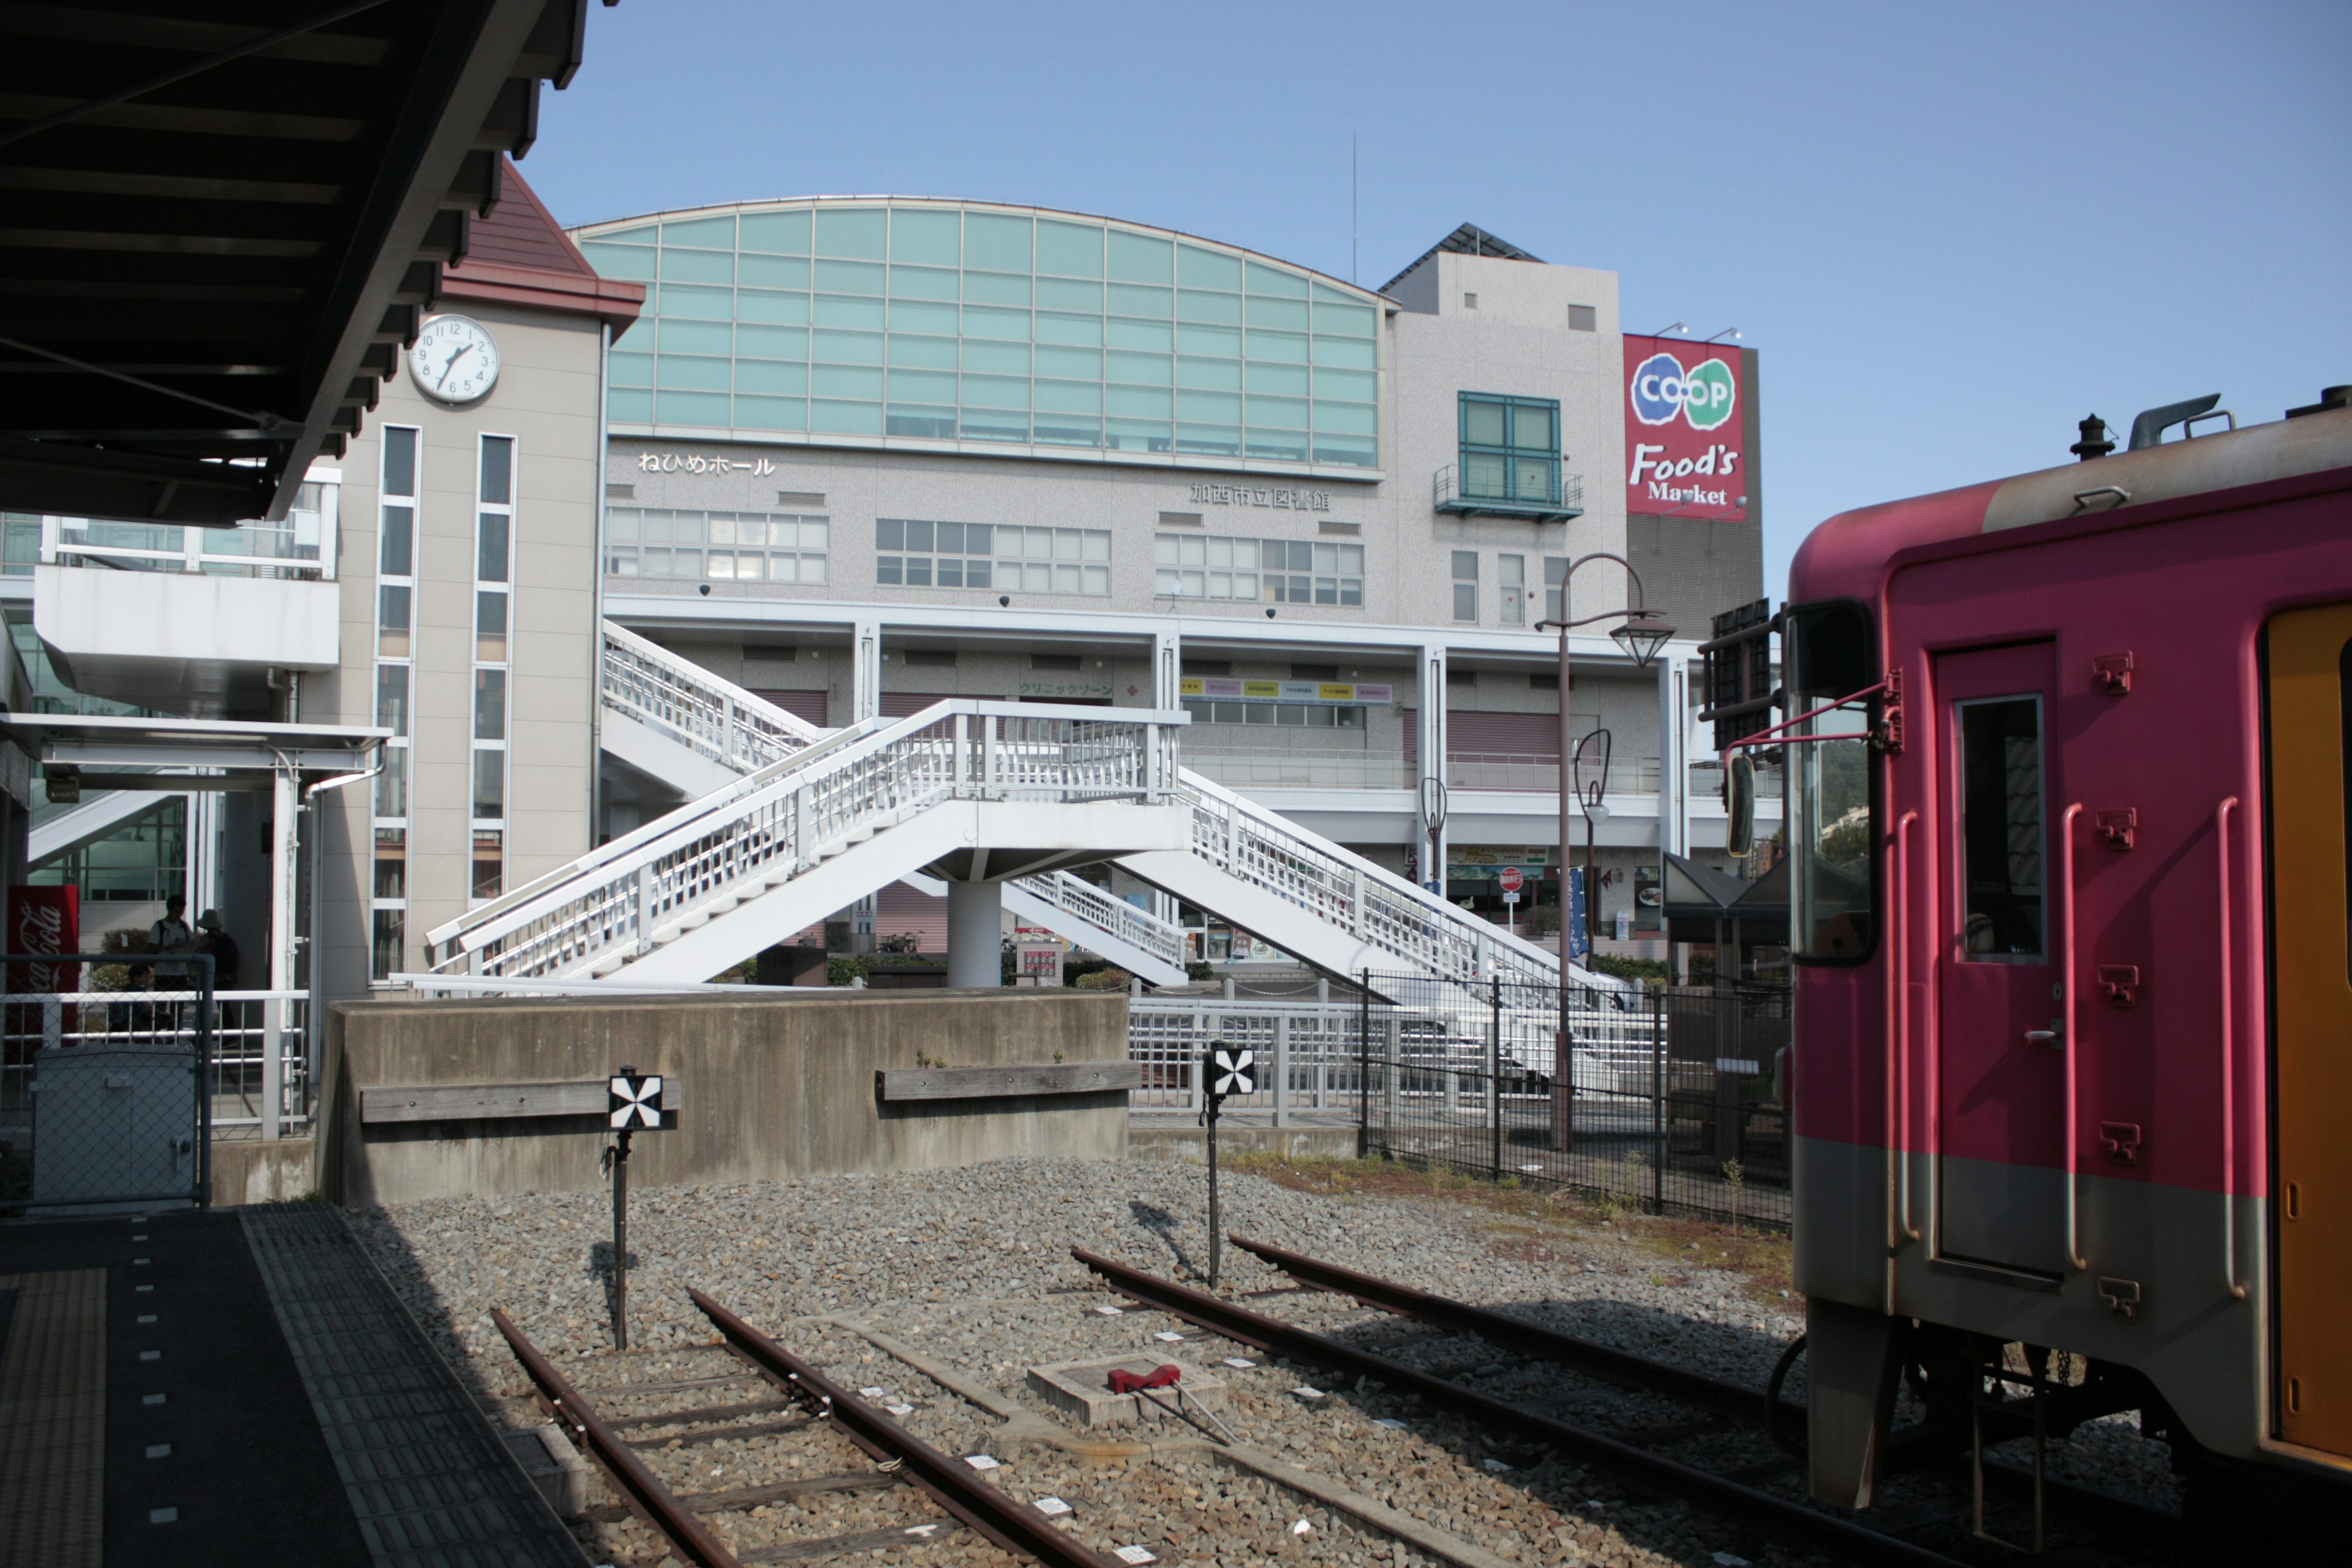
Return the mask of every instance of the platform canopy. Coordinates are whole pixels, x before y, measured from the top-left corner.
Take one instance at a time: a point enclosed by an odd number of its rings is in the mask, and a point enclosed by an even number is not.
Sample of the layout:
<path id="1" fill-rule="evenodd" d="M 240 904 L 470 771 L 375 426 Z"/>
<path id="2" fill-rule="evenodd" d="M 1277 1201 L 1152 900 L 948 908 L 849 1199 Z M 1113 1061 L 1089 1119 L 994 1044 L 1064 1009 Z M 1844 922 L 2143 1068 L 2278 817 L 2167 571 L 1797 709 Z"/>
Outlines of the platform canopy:
<path id="1" fill-rule="evenodd" d="M 580 62 L 587 0 L 80 0 L 0 6 L 0 510 L 211 526 L 283 514 L 315 457 L 341 454 L 441 288 L 441 268 L 466 256 L 469 220 L 499 199 L 503 157 L 531 146 L 541 81 L 566 86 Z"/>
<path id="2" fill-rule="evenodd" d="M 173 790 L 266 790 L 283 773 L 310 783 L 373 768 L 379 746 L 394 734 L 389 728 L 231 721 L 20 713 L 8 716 L 7 726 L 13 737 L 46 766 L 54 800 L 60 774 L 75 779 L 80 788 L 152 790 L 166 781 Z"/>

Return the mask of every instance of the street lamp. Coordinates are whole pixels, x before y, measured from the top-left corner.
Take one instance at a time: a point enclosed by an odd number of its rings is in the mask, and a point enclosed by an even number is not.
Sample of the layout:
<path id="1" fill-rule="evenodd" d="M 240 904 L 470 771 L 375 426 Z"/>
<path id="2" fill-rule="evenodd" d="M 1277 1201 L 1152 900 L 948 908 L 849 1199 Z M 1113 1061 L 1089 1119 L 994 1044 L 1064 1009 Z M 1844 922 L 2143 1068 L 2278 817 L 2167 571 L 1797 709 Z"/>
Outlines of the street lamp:
<path id="1" fill-rule="evenodd" d="M 1647 667 L 1676 632 L 1660 612 L 1646 607 L 1644 589 L 1638 574 L 1622 555 L 1597 551 L 1570 561 L 1560 579 L 1560 619 L 1538 621 L 1535 630 L 1559 630 L 1559 1019 L 1554 1087 L 1554 1145 L 1564 1152 L 1572 1145 L 1574 1089 L 1572 1064 L 1571 990 L 1570 954 L 1568 876 L 1574 816 L 1578 803 L 1570 776 L 1570 754 L 1571 670 L 1570 632 L 1574 627 L 1613 618 L 1619 622 L 1609 634 L 1639 668 Z M 1633 603 L 1630 607 L 1570 619 L 1571 584 L 1578 569 L 1595 561 L 1610 561 L 1623 568 L 1631 584 Z M 1665 779 L 1662 771 L 1660 824 L 1664 826 Z"/>

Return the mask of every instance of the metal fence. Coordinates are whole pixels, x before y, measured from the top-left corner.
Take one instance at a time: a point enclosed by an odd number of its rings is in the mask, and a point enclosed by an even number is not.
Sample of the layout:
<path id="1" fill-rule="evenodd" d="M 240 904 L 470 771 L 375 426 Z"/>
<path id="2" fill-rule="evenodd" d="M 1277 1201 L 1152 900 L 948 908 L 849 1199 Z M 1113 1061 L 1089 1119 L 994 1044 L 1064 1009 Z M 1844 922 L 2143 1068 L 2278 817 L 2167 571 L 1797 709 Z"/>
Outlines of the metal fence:
<path id="1" fill-rule="evenodd" d="M 1561 1186 L 1650 1212 L 1710 1216 L 1785 1229 L 1790 1215 L 1784 1062 L 1790 1030 L 1786 993 L 1759 987 L 1574 993 L 1569 1011 L 1571 1074 L 1559 1073 L 1559 993 L 1553 987 L 1507 979 L 1465 981 L 1366 971 L 1358 996 L 1268 1001 L 1174 995 L 1136 998 L 1129 1005 L 1130 1055 L 1145 1070 L 1129 1103 L 1140 1113 L 1202 1110 L 1201 1059 L 1213 1043 L 1253 1049 L 1260 1068 L 1256 1092 L 1223 1101 L 1225 1112 L 1268 1118 L 1276 1127 L 1312 1121 L 1359 1126 L 1364 1152 L 1481 1176 Z"/>
<path id="2" fill-rule="evenodd" d="M 1629 997 L 1595 994 L 1570 1011 L 1571 1072 L 1559 1072 L 1559 996 L 1556 991 L 1503 980 L 1471 982 L 1368 973 L 1362 1008 L 1369 1042 L 1360 1118 L 1366 1152 L 1433 1167 L 1568 1188 L 1654 1213 L 1696 1215 L 1786 1229 L 1790 1216 L 1785 1061 L 1789 1027 L 1786 993 L 1758 988 L 1651 991 Z"/>
<path id="3" fill-rule="evenodd" d="M 215 1005 L 208 957 L 177 961 L 184 973 L 151 963 L 127 964 L 123 954 L 7 955 L 0 963 L 0 1217 L 86 1213 L 98 1206 L 206 1201 L 212 1115 Z"/>

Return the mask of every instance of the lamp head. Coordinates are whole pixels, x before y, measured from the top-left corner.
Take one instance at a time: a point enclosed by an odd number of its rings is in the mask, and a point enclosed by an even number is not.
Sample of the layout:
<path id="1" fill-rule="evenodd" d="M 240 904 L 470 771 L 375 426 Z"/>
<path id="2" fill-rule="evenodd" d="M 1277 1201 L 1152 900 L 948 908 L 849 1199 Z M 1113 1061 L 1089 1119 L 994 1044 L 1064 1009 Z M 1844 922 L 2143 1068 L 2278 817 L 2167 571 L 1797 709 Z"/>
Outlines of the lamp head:
<path id="1" fill-rule="evenodd" d="M 1675 634 L 1675 628 L 1665 621 L 1660 612 L 1644 608 L 1627 611 L 1627 620 L 1611 630 L 1610 636 L 1633 660 L 1637 668 L 1646 667 Z"/>

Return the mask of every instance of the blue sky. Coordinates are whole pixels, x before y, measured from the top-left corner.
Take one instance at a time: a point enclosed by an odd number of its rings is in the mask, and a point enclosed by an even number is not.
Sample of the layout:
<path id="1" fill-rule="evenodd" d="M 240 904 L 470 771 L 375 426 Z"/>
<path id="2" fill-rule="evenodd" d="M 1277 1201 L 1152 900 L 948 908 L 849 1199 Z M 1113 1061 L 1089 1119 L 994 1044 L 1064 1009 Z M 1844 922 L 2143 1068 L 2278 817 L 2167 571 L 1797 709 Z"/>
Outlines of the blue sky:
<path id="1" fill-rule="evenodd" d="M 1616 270 L 1628 330 L 1738 328 L 1761 356 L 1768 589 L 1780 597 L 1789 556 L 1814 523 L 1846 508 L 2062 462 L 2084 413 L 2124 425 L 2140 408 L 2217 390 L 2245 422 L 2270 419 L 2352 375 L 2352 4 L 1578 5 L 793 5 L 772 0 L 630 0 L 592 11 L 586 64 L 569 91 L 548 94 L 527 177 L 566 224 L 724 200 L 823 193 L 921 194 L 1034 203 L 1171 226 L 1349 275 L 1349 136 L 1360 145 L 1360 280 L 1375 287 L 1465 219 L 1552 261 Z M 1570 454 L 1588 475 L 1617 475 L 1621 454 Z"/>

